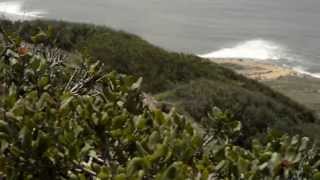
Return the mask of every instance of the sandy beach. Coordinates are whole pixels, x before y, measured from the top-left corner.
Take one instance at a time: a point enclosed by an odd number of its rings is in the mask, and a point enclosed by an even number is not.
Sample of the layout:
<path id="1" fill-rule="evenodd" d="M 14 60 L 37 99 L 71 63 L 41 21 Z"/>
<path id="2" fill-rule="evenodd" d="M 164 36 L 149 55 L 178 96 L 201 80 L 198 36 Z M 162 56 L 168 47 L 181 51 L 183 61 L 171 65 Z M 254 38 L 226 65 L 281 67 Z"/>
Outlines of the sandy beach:
<path id="1" fill-rule="evenodd" d="M 265 61 L 258 61 L 250 59 L 210 59 L 213 61 L 224 66 L 233 70 L 238 73 L 243 75 L 249 78 L 257 80 L 267 85 L 273 89 L 282 93 L 306 106 L 320 114 L 320 79 L 304 74 L 298 72 L 292 69 L 271 64 Z"/>
<path id="2" fill-rule="evenodd" d="M 258 81 L 269 80 L 273 80 L 278 79 L 282 77 L 293 76 L 297 76 L 298 74 L 297 72 L 289 68 L 282 67 L 269 63 L 266 61 L 257 61 L 249 59 L 210 59 L 215 62 L 233 70 L 238 73 L 243 75 L 251 79 L 260 80 Z"/>

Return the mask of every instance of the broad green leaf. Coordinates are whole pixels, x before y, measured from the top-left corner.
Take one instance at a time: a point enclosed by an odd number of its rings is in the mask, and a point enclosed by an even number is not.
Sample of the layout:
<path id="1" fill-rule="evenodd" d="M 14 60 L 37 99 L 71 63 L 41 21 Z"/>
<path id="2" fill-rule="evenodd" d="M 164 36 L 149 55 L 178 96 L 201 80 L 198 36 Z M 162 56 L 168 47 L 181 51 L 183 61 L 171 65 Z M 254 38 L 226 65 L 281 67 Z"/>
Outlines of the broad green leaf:
<path id="1" fill-rule="evenodd" d="M 128 165 L 127 170 L 128 175 L 131 176 L 135 175 L 139 170 L 147 169 L 148 165 L 145 159 L 138 157 L 137 157 L 133 158 L 133 159 L 129 161 Z"/>
<path id="2" fill-rule="evenodd" d="M 320 172 L 318 172 L 313 175 L 313 180 L 320 180 Z"/>

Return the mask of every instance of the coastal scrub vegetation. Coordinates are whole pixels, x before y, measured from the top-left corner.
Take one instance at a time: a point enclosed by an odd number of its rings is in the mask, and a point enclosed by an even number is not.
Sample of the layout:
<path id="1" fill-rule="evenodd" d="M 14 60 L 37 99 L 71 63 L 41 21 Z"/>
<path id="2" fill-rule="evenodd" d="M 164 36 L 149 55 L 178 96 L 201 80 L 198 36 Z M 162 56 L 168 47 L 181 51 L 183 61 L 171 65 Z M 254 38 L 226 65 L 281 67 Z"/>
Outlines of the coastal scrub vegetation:
<path id="1" fill-rule="evenodd" d="M 297 127 L 302 127 L 304 123 L 312 124 L 319 122 L 313 112 L 302 105 L 258 82 L 246 78 L 208 60 L 202 59 L 193 55 L 169 52 L 163 49 L 150 44 L 137 36 L 121 31 L 116 31 L 107 27 L 84 24 L 42 20 L 23 22 L 13 22 L 2 20 L 0 24 L 8 30 L 13 36 L 17 36 L 28 42 L 33 42 L 34 34 L 38 33 L 39 29 L 44 34 L 49 34 L 50 38 L 44 40 L 43 43 L 48 46 L 54 45 L 65 51 L 94 60 L 100 60 L 103 64 L 104 71 L 110 71 L 114 70 L 120 73 L 129 74 L 134 76 L 143 78 L 142 90 L 152 95 L 165 103 L 176 106 L 178 111 L 191 118 L 198 123 L 205 122 L 199 119 L 207 116 L 212 106 L 218 106 L 225 111 L 230 111 L 234 114 L 234 118 L 241 121 L 246 131 L 245 137 L 254 137 L 262 133 L 266 133 L 268 128 L 272 128 L 291 133 L 300 133 L 304 134 L 305 130 Z M 201 124 L 205 127 L 207 124 Z"/>
<path id="2" fill-rule="evenodd" d="M 67 56 L 60 56 L 64 51 L 57 49 L 48 48 L 41 43 L 49 37 L 43 34 L 36 34 L 34 42 L 27 47 L 19 39 L 11 38 L 4 33 L 4 45 L 0 58 L 0 83 L 1 89 L 0 100 L 0 179 L 7 179 L 135 179 L 139 180 L 148 179 L 168 180 L 173 179 L 181 180 L 188 179 L 297 179 L 320 179 L 320 155 L 318 146 L 306 137 L 290 136 L 270 130 L 265 138 L 253 140 L 248 148 L 242 147 L 236 143 L 243 133 L 242 123 L 234 119 L 231 114 L 216 107 L 211 108 L 206 116 L 208 125 L 204 132 L 197 130 L 191 122 L 172 108 L 167 114 L 158 109 L 150 108 L 147 103 L 143 102 L 142 78 L 118 73 L 114 71 L 106 72 L 101 61 L 84 58 L 76 63 Z"/>

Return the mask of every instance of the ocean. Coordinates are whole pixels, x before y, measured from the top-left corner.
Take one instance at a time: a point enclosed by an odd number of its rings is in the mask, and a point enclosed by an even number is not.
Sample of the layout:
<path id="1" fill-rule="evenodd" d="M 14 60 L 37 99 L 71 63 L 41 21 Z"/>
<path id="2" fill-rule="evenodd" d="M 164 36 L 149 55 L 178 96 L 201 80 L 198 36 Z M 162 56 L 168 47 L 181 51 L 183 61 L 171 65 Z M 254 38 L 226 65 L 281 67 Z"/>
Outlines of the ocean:
<path id="1" fill-rule="evenodd" d="M 188 0 L 53 0 L 0 1 L 0 13 L 12 18 L 29 19 L 37 17 L 100 24 L 127 31 L 141 36 L 152 43 L 169 50 L 181 52 L 191 53 L 208 58 L 248 58 L 258 60 L 267 60 L 278 65 L 287 66 L 299 71 L 320 78 L 320 0 L 314 0 Z"/>

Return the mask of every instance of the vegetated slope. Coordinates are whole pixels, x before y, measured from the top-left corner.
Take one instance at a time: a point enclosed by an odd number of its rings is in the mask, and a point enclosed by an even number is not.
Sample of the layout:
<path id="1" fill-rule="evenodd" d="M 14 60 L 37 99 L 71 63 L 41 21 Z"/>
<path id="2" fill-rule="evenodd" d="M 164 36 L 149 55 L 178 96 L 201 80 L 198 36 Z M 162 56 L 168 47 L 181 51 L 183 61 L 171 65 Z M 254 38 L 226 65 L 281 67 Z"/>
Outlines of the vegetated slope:
<path id="1" fill-rule="evenodd" d="M 31 41 L 31 36 L 37 33 L 39 27 L 51 35 L 52 39 L 48 40 L 48 44 L 53 42 L 63 49 L 71 51 L 79 51 L 93 59 L 97 59 L 102 61 L 106 70 L 115 70 L 121 73 L 125 73 L 143 77 L 144 81 L 143 90 L 154 95 L 162 94 L 161 99 L 165 100 L 180 106 L 181 110 L 190 115 L 200 123 L 199 117 L 203 117 L 207 115 L 209 109 L 214 105 L 220 106 L 224 110 L 228 110 L 234 114 L 234 118 L 241 120 L 248 131 L 246 136 L 254 135 L 258 132 L 263 132 L 269 127 L 283 130 L 289 132 L 293 131 L 293 127 L 305 122 L 314 123 L 316 119 L 311 111 L 283 95 L 272 90 L 266 86 L 255 81 L 246 78 L 216 64 L 192 55 L 170 52 L 155 46 L 134 35 L 100 26 L 62 22 L 50 21 L 42 21 L 20 22 L 13 23 L 6 21 L 1 21 L 1 25 L 10 31 L 15 31 L 26 40 Z"/>
<path id="2" fill-rule="evenodd" d="M 0 179 L 88 179 L 97 180 L 101 179 L 166 180 L 205 179 L 249 179 L 253 180 L 268 179 L 290 179 L 294 180 L 307 179 L 319 180 L 320 176 L 320 156 L 319 149 L 308 137 L 281 135 L 271 130 L 263 140 L 253 140 L 248 149 L 235 144 L 236 140 L 240 137 L 242 130 L 241 122 L 230 118 L 230 114 L 224 112 L 214 107 L 208 116 L 208 123 L 209 127 L 203 135 L 193 127 L 191 123 L 173 109 L 168 114 L 157 109 L 153 109 L 144 103 L 141 88 L 141 78 L 134 77 L 114 72 L 108 73 L 103 70 L 99 61 L 91 62 L 86 59 L 80 59 L 78 63 L 68 61 L 70 57 L 60 57 L 62 51 L 52 48 L 48 48 L 35 43 L 27 48 L 18 39 L 6 38 L 6 48 L 1 52 L 0 61 L 0 87 L 4 90 L 0 95 Z M 46 35 L 41 34 L 42 39 L 34 42 L 41 42 Z"/>

